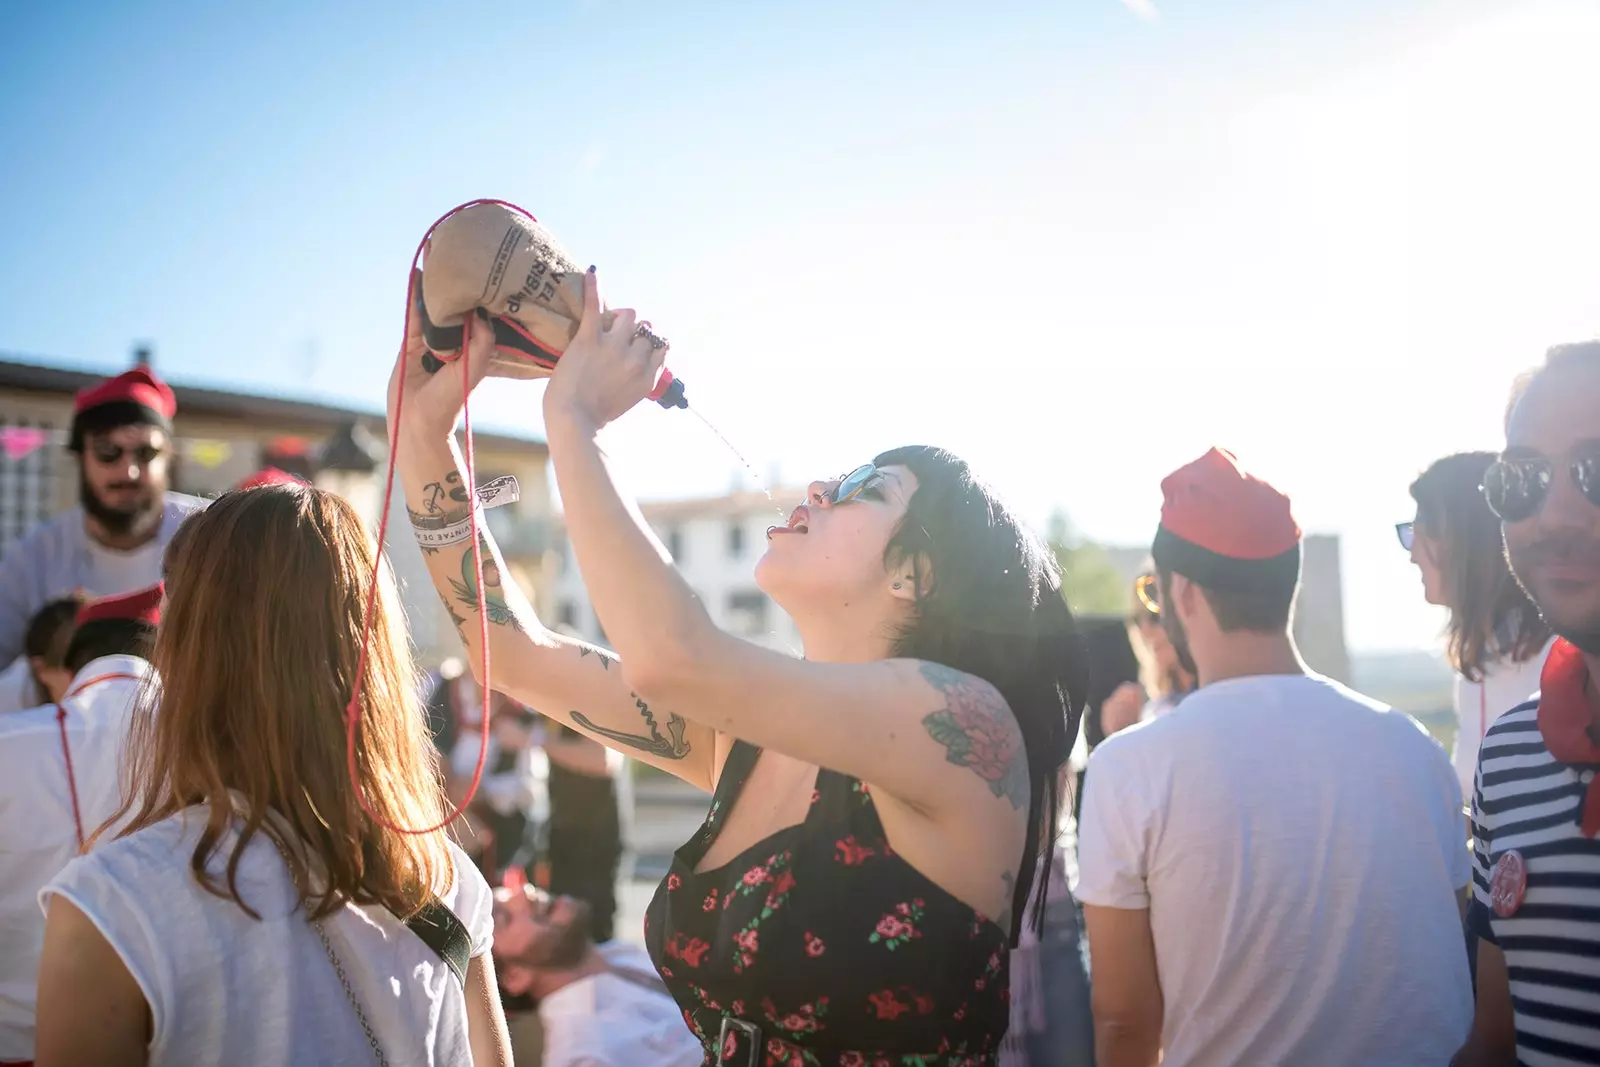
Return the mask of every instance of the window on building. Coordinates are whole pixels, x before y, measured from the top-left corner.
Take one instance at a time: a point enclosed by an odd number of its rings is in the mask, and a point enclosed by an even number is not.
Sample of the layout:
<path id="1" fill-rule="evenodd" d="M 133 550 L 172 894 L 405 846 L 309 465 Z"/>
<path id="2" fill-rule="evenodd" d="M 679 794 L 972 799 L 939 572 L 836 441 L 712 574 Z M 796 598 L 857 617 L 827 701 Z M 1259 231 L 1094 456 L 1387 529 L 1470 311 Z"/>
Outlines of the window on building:
<path id="1" fill-rule="evenodd" d="M 665 539 L 667 549 L 674 562 L 682 562 L 683 558 L 684 539 L 680 528 L 672 527 L 667 532 Z"/>
<path id="2" fill-rule="evenodd" d="M 48 421 L 0 417 L 0 434 L 4 434 L 6 447 L 0 458 L 0 551 L 20 534 L 54 514 L 54 492 L 57 473 L 56 462 L 62 451 L 53 426 Z"/>
<path id="3" fill-rule="evenodd" d="M 768 629 L 768 597 L 757 589 L 731 592 L 727 601 L 728 628 L 733 632 L 745 635 L 764 634 Z"/>
<path id="4" fill-rule="evenodd" d="M 727 551 L 730 558 L 740 558 L 744 555 L 745 537 L 745 531 L 742 521 L 736 520 L 727 525 Z"/>

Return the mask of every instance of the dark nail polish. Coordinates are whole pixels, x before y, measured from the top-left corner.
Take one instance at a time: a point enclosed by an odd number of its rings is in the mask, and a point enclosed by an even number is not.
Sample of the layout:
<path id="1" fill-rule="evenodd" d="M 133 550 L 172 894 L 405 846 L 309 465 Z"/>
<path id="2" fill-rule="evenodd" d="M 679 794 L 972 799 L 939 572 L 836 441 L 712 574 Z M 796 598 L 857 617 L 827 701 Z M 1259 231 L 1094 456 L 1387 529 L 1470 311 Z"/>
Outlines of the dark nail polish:
<path id="1" fill-rule="evenodd" d="M 592 274 L 596 274 L 596 268 L 593 264 L 588 267 L 588 273 Z"/>
<path id="2" fill-rule="evenodd" d="M 475 313 L 480 320 L 486 322 L 490 320 L 490 315 L 484 308 L 479 307 L 475 309 Z"/>

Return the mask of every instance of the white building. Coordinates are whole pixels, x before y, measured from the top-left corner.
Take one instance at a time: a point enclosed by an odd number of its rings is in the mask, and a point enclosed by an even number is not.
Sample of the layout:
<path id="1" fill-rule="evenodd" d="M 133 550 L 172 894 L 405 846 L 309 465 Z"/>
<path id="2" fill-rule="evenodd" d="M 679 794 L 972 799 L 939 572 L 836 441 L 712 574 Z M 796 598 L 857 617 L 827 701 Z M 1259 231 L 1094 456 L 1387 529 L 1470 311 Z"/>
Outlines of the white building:
<path id="1" fill-rule="evenodd" d="M 718 497 L 643 503 L 639 509 L 670 552 L 681 574 L 704 604 L 718 627 L 776 650 L 800 653 L 800 640 L 792 621 L 755 585 L 754 566 L 766 548 L 766 528 L 787 521 L 785 501 L 796 503 L 804 499 L 804 489 L 774 490 L 771 498 L 761 491 L 737 491 Z M 559 574 L 553 579 L 551 597 L 555 611 L 551 625 L 568 627 L 585 639 L 606 645 L 606 638 L 593 611 L 569 544 L 563 550 Z"/>

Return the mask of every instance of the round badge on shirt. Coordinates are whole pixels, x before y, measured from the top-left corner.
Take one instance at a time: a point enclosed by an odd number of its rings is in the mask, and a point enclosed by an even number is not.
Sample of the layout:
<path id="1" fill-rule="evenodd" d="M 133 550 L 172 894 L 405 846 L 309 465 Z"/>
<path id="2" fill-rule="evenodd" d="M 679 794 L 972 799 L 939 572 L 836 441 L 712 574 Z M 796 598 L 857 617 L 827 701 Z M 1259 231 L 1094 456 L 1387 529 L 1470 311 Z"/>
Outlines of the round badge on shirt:
<path id="1" fill-rule="evenodd" d="M 1490 882 L 1490 899 L 1495 914 L 1501 918 L 1508 918 L 1514 915 L 1523 903 L 1527 886 L 1527 870 L 1525 861 L 1521 853 L 1515 850 L 1509 850 L 1500 857 L 1492 872 Z"/>

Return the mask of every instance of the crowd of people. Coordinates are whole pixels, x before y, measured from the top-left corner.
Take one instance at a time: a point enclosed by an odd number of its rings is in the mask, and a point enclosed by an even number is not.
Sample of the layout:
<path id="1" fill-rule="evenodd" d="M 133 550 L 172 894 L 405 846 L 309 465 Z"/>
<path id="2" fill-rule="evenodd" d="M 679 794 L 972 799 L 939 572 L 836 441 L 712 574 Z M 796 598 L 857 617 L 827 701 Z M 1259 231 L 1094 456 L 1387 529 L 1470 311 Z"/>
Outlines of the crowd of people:
<path id="1" fill-rule="evenodd" d="M 1141 678 L 1107 691 L 1046 545 L 957 457 L 931 446 L 890 449 L 842 477 L 814 481 L 785 524 L 771 528 L 756 580 L 796 622 L 805 657 L 777 654 L 719 630 L 611 476 L 598 433 L 652 391 L 667 347 L 630 310 L 605 315 L 591 267 L 582 324 L 544 392 L 545 426 L 570 543 L 611 648 L 594 647 L 541 621 L 506 569 L 476 501 L 454 428 L 493 355 L 493 332 L 466 328 L 461 370 L 444 373 L 413 329 L 389 385 L 398 484 L 433 584 L 458 624 L 466 668 L 424 682 L 413 660 L 393 579 L 371 532 L 342 498 L 275 471 L 206 502 L 167 492 L 174 396 L 147 368 L 80 394 L 70 444 L 82 470 L 81 505 L 8 546 L 0 563 L 0 654 L 14 654 L 0 733 L 0 1064 L 511 1063 L 518 1016 L 541 1022 L 539 1060 L 554 1067 L 648 1064 L 786 1067 L 968 1067 L 1591 1063 L 1600 1060 L 1600 985 L 1590 949 L 1600 928 L 1600 699 L 1588 676 L 1600 662 L 1600 341 L 1558 347 L 1514 389 L 1503 451 L 1446 457 L 1415 482 L 1416 515 L 1396 528 L 1431 601 L 1447 609 L 1459 726 L 1453 758 L 1414 720 L 1308 669 L 1291 633 L 1303 539 L 1290 499 L 1219 447 L 1168 476 L 1147 571 L 1130 591 L 1127 630 Z M 677 852 L 647 911 L 639 951 L 617 928 L 620 758 L 644 762 L 711 794 L 704 825 Z"/>

